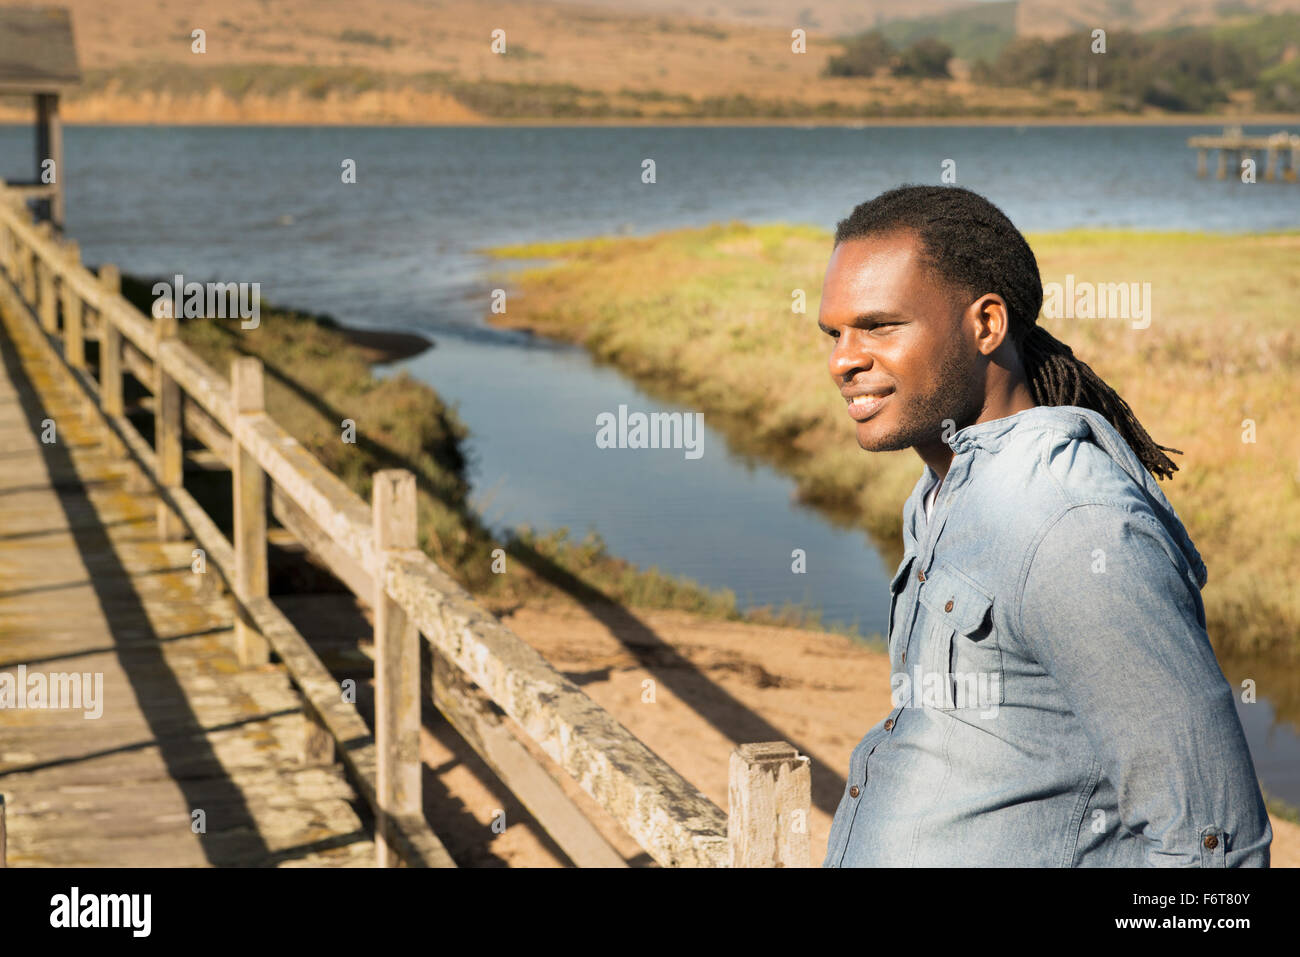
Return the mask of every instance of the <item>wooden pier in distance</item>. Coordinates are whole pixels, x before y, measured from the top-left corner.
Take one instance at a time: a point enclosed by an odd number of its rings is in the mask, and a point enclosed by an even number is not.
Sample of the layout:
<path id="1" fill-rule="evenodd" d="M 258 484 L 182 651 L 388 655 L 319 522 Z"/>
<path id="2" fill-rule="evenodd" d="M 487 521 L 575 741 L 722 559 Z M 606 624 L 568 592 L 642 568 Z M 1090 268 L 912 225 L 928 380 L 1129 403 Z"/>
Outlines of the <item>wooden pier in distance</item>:
<path id="1" fill-rule="evenodd" d="M 1262 180 L 1269 181 L 1280 179 L 1295 183 L 1300 165 L 1300 135 L 1280 131 L 1270 135 L 1245 135 L 1240 127 L 1228 127 L 1221 134 L 1195 136 L 1188 139 L 1188 146 L 1197 150 L 1197 176 L 1204 179 L 1208 172 L 1208 154 L 1210 150 L 1217 150 L 1216 178 L 1222 180 L 1227 178 L 1230 159 L 1235 169 L 1240 169 L 1242 158 L 1249 154 L 1263 154 L 1265 158 Z"/>

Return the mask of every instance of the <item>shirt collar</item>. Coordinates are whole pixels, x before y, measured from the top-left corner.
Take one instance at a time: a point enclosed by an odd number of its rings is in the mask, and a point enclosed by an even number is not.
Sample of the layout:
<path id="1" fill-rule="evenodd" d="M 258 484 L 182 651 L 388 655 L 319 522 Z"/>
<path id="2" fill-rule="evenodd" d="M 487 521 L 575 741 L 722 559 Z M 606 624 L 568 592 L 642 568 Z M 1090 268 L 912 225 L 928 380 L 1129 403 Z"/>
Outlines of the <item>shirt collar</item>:
<path id="1" fill-rule="evenodd" d="M 1203 588 L 1207 579 L 1207 570 L 1187 531 L 1158 484 L 1112 425 L 1096 410 L 1072 406 L 1033 406 L 1005 417 L 974 424 L 958 431 L 947 440 L 955 455 L 979 448 L 994 452 L 1006 445 L 1017 427 L 1033 428 L 1048 427 L 1068 438 L 1092 438 L 1143 490 L 1153 510 L 1185 555 L 1198 588 Z M 923 498 L 938 479 L 937 473 L 927 465 L 910 499 L 913 505 L 913 525 L 923 520 L 915 516 L 916 507 L 924 508 Z M 911 535 L 915 540 L 917 529 L 905 529 L 905 537 Z"/>
<path id="2" fill-rule="evenodd" d="M 958 431 L 946 441 L 956 455 L 977 447 L 992 451 L 996 451 L 1009 441 L 1011 432 L 1018 426 L 1050 424 L 1065 431 L 1070 437 L 1079 437 L 1088 434 L 1088 428 L 1077 415 L 1078 410 L 1068 406 L 1036 406 L 1004 417 L 970 425 Z"/>
<path id="3" fill-rule="evenodd" d="M 1088 426 L 1079 419 L 1078 408 L 1055 406 L 1036 406 L 1004 417 L 970 425 L 958 431 L 947 439 L 947 443 L 956 455 L 978 448 L 996 452 L 1010 440 L 1012 431 L 1018 426 L 1050 423 L 1074 437 L 1088 435 Z M 911 525 L 905 524 L 905 543 L 919 539 L 921 527 L 927 520 L 924 516 L 925 499 L 939 480 L 938 474 L 928 464 L 924 464 L 923 471 L 910 497 L 912 521 Z"/>

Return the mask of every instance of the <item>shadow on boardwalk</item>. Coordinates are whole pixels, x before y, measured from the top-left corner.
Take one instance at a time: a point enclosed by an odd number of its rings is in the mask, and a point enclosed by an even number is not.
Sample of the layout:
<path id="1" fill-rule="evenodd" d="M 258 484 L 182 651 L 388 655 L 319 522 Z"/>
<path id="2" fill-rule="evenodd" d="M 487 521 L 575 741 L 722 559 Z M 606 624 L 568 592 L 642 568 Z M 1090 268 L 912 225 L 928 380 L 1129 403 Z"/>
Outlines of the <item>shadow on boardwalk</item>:
<path id="1" fill-rule="evenodd" d="M 653 678 L 692 706 L 699 716 L 732 742 L 786 740 L 804 755 L 810 750 L 784 730 L 773 725 L 703 673 L 634 613 L 525 543 L 516 539 L 509 545 L 509 554 L 546 582 L 585 606 Z M 812 778 L 812 805 L 833 816 L 847 783 L 842 773 L 819 763 Z M 266 375 L 282 383 L 311 408 L 329 420 L 338 422 L 346 416 L 274 364 L 274 357 L 263 357 L 267 362 Z M 420 465 L 359 434 L 356 441 L 384 467 L 406 469 L 420 476 Z M 448 507 L 463 507 L 443 500 Z"/>
<path id="2" fill-rule="evenodd" d="M 302 723 L 300 706 L 281 669 L 273 666 L 241 672 L 229 649 L 231 612 L 228 600 L 201 594 L 189 565 L 190 543 L 158 543 L 154 518 L 156 498 L 129 490 L 142 487 L 136 465 L 113 459 L 98 433 L 82 423 L 81 397 L 43 351 L 7 320 L 0 330 L 0 429 L 5 445 L 0 463 L 0 574 L 0 610 L 5 650 L 0 671 L 102 674 L 102 718 L 87 721 L 81 710 L 14 710 L 0 715 L 0 789 L 9 795 L 10 861 L 15 864 L 272 866 L 288 862 L 324 864 L 369 863 L 370 838 L 348 802 L 352 795 L 335 769 L 297 768 L 292 743 Z M 45 422 L 54 423 L 56 442 L 39 441 Z"/>

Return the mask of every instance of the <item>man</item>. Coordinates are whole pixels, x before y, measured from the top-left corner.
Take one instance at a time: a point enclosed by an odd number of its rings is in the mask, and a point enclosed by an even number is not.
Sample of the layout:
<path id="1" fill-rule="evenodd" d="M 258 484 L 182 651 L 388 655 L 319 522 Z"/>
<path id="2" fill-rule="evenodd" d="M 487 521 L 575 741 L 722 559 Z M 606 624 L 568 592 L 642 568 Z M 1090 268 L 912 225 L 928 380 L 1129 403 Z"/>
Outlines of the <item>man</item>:
<path id="1" fill-rule="evenodd" d="M 1271 829 L 1232 695 L 1208 641 L 1201 595 L 1206 567 L 1152 475 L 1168 478 L 1177 468 L 1134 418 L 1127 404 L 1065 346 L 1036 324 L 1043 293 L 1035 257 L 1023 237 L 1000 210 L 973 192 L 952 187 L 902 187 L 864 203 L 839 223 L 823 289 L 819 325 L 832 339 L 829 367 L 865 451 L 915 449 L 926 467 L 904 508 L 904 557 L 893 579 L 889 628 L 893 709 L 852 751 L 846 788 L 834 818 L 824 866 L 1268 866 Z"/>

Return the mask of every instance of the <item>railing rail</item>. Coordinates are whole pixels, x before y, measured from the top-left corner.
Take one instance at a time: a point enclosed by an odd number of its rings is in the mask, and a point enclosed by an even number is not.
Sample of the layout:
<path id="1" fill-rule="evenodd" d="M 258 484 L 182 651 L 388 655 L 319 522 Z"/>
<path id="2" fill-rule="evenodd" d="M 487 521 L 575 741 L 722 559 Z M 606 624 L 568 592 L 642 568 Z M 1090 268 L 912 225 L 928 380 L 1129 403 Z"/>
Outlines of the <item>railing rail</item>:
<path id="1" fill-rule="evenodd" d="M 159 535 L 175 539 L 187 527 L 237 603 L 237 649 L 245 665 L 278 655 L 305 701 L 303 760 L 331 760 L 335 750 L 376 815 L 379 863 L 455 866 L 421 815 L 418 797 L 418 633 L 430 647 L 435 665 L 433 701 L 578 864 L 610 866 L 624 864 L 512 734 L 506 733 L 486 700 L 494 702 L 633 837 L 654 860 L 665 866 L 808 866 L 809 760 L 784 743 L 741 746 L 732 753 L 730 817 L 486 610 L 415 545 L 415 482 L 411 473 L 393 469 L 376 474 L 374 503 L 367 505 L 263 410 L 261 361 L 244 356 L 234 361 L 229 382 L 177 339 L 175 317 L 147 318 L 120 294 L 117 269 L 104 265 L 97 277 L 81 264 L 77 248 L 30 221 L 23 194 L 0 185 L 0 296 L 65 364 L 111 432 L 154 482 L 160 499 Z M 376 612 L 376 743 L 308 644 L 266 595 L 267 504 L 278 520 Z M 233 470 L 235 542 L 228 541 L 182 484 L 182 436 L 187 430 Z M 121 376 L 129 370 L 153 395 L 156 442 L 152 450 L 123 413 Z M 84 343 L 89 331 L 99 342 L 98 382 L 87 371 Z"/>

